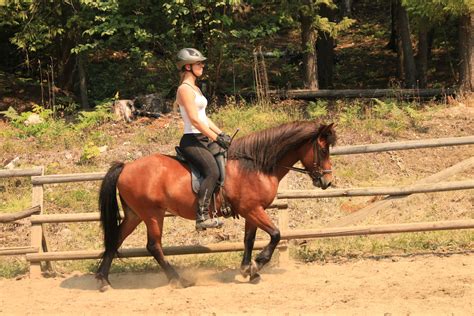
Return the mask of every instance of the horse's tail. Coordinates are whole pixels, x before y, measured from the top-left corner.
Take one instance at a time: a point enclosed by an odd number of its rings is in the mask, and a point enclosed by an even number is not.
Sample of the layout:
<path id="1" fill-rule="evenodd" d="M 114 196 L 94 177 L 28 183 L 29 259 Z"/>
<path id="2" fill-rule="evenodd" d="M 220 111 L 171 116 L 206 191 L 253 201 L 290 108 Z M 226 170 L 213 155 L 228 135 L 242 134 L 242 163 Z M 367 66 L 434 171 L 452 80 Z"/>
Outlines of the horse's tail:
<path id="1" fill-rule="evenodd" d="M 125 165 L 123 162 L 114 162 L 106 174 L 101 185 L 99 198 L 100 218 L 104 234 L 104 243 L 106 252 L 116 252 L 118 248 L 119 232 L 119 222 L 120 224 L 119 208 L 116 193 L 116 188 L 119 177 Z"/>

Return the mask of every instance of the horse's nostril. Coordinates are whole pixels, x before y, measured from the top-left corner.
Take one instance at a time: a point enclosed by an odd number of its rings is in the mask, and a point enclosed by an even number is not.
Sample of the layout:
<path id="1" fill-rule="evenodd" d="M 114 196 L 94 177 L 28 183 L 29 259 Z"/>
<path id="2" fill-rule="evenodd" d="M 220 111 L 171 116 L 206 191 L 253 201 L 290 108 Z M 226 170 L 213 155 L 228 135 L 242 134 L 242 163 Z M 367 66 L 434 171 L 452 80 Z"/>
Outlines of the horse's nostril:
<path id="1" fill-rule="evenodd" d="M 330 181 L 327 185 L 327 187 L 330 187 L 331 186 L 331 182 Z"/>

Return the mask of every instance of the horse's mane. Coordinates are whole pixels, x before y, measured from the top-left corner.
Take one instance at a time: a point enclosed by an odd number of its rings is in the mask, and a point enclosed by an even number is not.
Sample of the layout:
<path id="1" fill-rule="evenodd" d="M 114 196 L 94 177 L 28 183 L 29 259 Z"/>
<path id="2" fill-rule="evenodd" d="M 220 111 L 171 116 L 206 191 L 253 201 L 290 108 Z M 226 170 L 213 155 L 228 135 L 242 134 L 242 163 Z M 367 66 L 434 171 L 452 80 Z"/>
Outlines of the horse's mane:
<path id="1" fill-rule="evenodd" d="M 304 143 L 310 140 L 314 140 L 320 136 L 324 137 L 329 145 L 334 145 L 336 141 L 336 135 L 332 128 L 326 129 L 327 125 L 319 124 L 315 122 L 305 122 L 300 121 L 289 123 L 250 134 L 246 136 L 234 140 L 228 152 L 228 159 L 235 160 L 239 160 L 240 166 L 244 169 L 250 171 L 259 171 L 269 175 L 274 172 L 279 161 L 290 151 L 295 150 Z M 323 130 L 326 130 L 325 135 L 320 135 Z"/>

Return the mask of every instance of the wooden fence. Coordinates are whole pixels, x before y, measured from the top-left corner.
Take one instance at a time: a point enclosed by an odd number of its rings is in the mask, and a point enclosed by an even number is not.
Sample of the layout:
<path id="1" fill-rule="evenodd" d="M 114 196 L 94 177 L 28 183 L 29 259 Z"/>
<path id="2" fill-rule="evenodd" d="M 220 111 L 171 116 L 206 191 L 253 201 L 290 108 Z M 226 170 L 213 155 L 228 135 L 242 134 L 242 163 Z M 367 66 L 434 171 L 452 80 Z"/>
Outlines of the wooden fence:
<path id="1" fill-rule="evenodd" d="M 474 188 L 474 180 L 436 183 L 423 183 L 403 187 L 339 189 L 319 190 L 285 190 L 280 187 L 277 197 L 271 207 L 280 209 L 278 221 L 282 236 L 282 242 L 280 248 L 284 256 L 288 256 L 286 241 L 293 239 L 364 235 L 441 230 L 468 229 L 474 228 L 474 220 L 465 220 L 419 223 L 413 223 L 358 227 L 337 227 L 321 229 L 301 230 L 290 230 L 288 226 L 288 205 L 286 199 L 384 195 L 390 198 L 418 193 L 454 190 L 464 190 Z M 51 175 L 44 175 L 43 168 L 23 170 L 0 170 L 0 178 L 20 176 L 30 177 L 33 187 L 32 208 L 15 214 L 8 214 L 0 218 L 0 223 L 22 218 L 26 214 L 31 216 L 31 247 L 0 248 L 0 255 L 9 255 L 26 254 L 26 258 L 30 263 L 30 275 L 34 277 L 41 275 L 41 262 L 47 262 L 58 260 L 93 259 L 100 258 L 102 250 L 88 250 L 53 252 L 48 251 L 47 242 L 44 236 L 43 225 L 55 223 L 99 221 L 99 213 L 53 214 L 44 214 L 43 197 L 43 185 L 62 183 L 88 181 L 97 181 L 103 179 L 105 172 L 96 173 Z M 398 150 L 474 144 L 474 135 L 465 137 L 447 138 L 366 145 L 335 147 L 331 154 L 338 155 L 357 154 Z M 239 251 L 243 250 L 243 242 L 222 243 L 199 246 L 188 246 L 164 247 L 164 253 L 170 255 Z M 119 254 L 124 257 L 130 257 L 149 256 L 148 251 L 144 248 L 120 249 Z M 474 157 L 448 169 L 450 173 L 459 172 L 474 166 Z M 260 249 L 267 245 L 267 241 L 256 241 L 254 249 Z M 446 176 L 446 172 L 442 172 L 443 176 Z"/>

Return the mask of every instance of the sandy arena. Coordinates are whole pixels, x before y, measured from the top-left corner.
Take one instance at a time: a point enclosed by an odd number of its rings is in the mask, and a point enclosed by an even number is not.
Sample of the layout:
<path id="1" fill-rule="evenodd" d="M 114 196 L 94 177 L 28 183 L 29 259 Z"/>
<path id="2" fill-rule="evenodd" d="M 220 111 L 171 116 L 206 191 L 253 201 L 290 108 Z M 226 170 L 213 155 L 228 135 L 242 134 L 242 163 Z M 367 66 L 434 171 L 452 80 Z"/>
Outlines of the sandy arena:
<path id="1" fill-rule="evenodd" d="M 380 315 L 474 315 L 474 255 L 470 253 L 445 256 L 427 255 L 358 260 L 343 263 L 313 264 L 294 263 L 287 267 L 271 267 L 263 271 L 260 283 L 250 284 L 240 276 L 237 268 L 221 271 L 206 269 L 180 271 L 183 276 L 196 282 L 195 286 L 184 289 L 173 289 L 169 287 L 163 273 L 140 273 L 112 274 L 111 279 L 114 289 L 100 293 L 93 275 L 74 274 L 61 278 L 45 278 L 34 280 L 26 278 L 18 280 L 0 280 L 0 314 L 105 314 L 118 315 L 122 314 L 219 315 L 235 314 L 266 315 L 336 314 L 347 315 L 375 314 Z"/>

